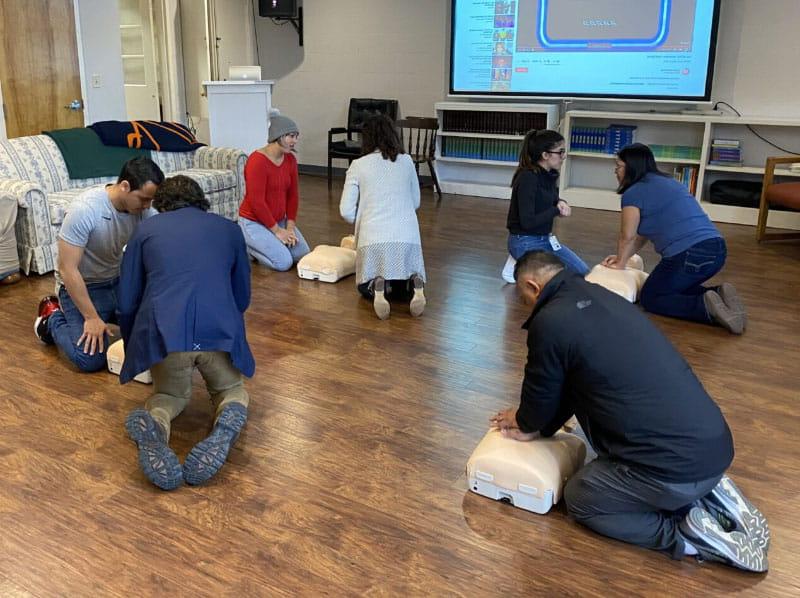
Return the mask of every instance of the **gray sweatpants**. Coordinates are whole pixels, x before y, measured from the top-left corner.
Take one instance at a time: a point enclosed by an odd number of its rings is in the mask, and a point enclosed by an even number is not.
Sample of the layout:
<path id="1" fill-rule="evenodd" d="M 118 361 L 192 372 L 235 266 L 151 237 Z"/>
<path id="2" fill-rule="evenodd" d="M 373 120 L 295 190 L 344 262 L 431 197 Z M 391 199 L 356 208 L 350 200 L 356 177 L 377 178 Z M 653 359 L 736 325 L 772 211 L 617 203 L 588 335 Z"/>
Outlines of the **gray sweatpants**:
<path id="1" fill-rule="evenodd" d="M 569 513 L 576 521 L 605 536 L 647 548 L 668 552 L 675 560 L 684 556 L 684 541 L 678 530 L 678 525 L 685 513 L 681 512 L 694 501 L 708 494 L 720 480 L 721 475 L 702 481 L 687 483 L 672 483 L 659 480 L 641 469 L 601 457 L 582 468 L 568 482 L 564 491 L 564 497 Z"/>

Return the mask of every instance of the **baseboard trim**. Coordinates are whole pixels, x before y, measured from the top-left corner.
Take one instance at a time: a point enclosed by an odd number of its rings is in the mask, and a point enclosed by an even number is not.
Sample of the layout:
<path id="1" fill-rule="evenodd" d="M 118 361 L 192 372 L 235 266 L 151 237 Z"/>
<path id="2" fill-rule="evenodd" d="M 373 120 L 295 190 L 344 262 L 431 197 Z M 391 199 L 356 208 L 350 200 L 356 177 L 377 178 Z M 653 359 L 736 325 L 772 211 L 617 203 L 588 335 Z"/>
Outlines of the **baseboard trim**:
<path id="1" fill-rule="evenodd" d="M 327 177 L 327 167 L 323 166 L 308 164 L 298 164 L 298 172 L 301 174 L 310 176 Z M 332 169 L 334 178 L 344 178 L 346 173 L 347 168 L 335 167 Z M 432 180 L 430 176 L 423 176 L 420 177 L 420 181 L 424 184 L 432 184 Z"/>

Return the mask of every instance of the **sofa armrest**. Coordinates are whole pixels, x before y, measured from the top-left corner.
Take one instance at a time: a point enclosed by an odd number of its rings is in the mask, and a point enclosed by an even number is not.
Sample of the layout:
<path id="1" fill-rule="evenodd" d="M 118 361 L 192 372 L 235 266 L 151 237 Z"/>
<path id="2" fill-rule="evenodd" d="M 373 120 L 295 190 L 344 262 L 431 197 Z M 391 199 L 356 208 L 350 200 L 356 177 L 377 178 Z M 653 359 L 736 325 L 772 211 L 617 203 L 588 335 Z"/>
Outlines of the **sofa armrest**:
<path id="1" fill-rule="evenodd" d="M 15 198 L 20 208 L 29 208 L 39 202 L 43 202 L 46 209 L 48 207 L 46 193 L 42 186 L 37 182 L 18 179 L 0 179 L 0 194 Z"/>
<path id="2" fill-rule="evenodd" d="M 36 182 L 18 179 L 0 179 L 0 196 L 9 197 L 16 201 L 19 207 L 15 227 L 18 249 L 20 254 L 21 266 L 26 273 L 30 272 L 32 256 L 28 254 L 38 248 L 44 248 L 49 251 L 56 241 L 51 224 L 48 196 L 43 188 Z M 43 274 L 43 270 L 36 270 Z"/>
<path id="3" fill-rule="evenodd" d="M 201 169 L 233 170 L 236 174 L 237 180 L 237 192 L 240 203 L 244 198 L 245 190 L 244 167 L 248 156 L 242 150 L 231 148 L 205 146 L 198 149 L 194 155 L 194 167 Z"/>

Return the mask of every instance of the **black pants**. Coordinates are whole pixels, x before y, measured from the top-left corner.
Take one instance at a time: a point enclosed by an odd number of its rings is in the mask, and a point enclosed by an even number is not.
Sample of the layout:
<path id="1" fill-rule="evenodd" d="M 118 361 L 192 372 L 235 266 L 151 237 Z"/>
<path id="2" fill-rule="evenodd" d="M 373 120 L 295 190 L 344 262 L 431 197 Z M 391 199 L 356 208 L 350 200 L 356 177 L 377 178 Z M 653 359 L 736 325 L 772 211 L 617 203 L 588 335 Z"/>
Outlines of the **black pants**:
<path id="1" fill-rule="evenodd" d="M 385 295 L 387 299 L 403 302 L 408 302 L 412 298 L 414 290 L 413 278 L 406 280 L 385 280 Z M 372 300 L 374 297 L 373 285 L 374 281 L 369 281 L 364 283 L 357 285 L 357 289 L 362 296 L 367 299 Z"/>
<path id="2" fill-rule="evenodd" d="M 659 480 L 638 468 L 600 457 L 579 470 L 569 481 L 564 490 L 564 497 L 569 513 L 576 521 L 605 536 L 647 548 L 668 552 L 675 560 L 684 556 L 684 542 L 678 531 L 678 524 L 694 501 L 708 494 L 718 483 L 721 475 L 702 481 L 687 483 L 672 483 Z"/>

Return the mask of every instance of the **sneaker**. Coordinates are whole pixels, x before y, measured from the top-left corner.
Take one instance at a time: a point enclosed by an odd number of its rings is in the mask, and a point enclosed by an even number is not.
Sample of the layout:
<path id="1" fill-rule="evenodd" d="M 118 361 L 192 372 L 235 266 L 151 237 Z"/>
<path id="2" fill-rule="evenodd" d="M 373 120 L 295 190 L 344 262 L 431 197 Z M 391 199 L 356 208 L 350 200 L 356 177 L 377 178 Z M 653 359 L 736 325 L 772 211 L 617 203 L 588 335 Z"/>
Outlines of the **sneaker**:
<path id="1" fill-rule="evenodd" d="M 183 478 L 189 485 L 199 485 L 211 479 L 223 466 L 230 450 L 237 439 L 247 419 L 247 408 L 240 403 L 230 403 L 225 406 L 219 416 L 210 435 L 193 447 L 187 456 L 183 468 Z"/>
<path id="2" fill-rule="evenodd" d="M 374 293 L 373 306 L 376 314 L 379 319 L 384 320 L 388 318 L 390 314 L 390 305 L 385 295 L 386 283 L 382 277 L 376 277 L 373 282 L 373 295 Z"/>
<path id="3" fill-rule="evenodd" d="M 54 313 L 61 310 L 58 297 L 51 295 L 43 298 L 40 302 L 38 308 L 38 316 L 34 323 L 34 331 L 38 340 L 45 344 L 54 345 L 54 340 L 49 331 L 48 324 L 49 317 Z"/>
<path id="4" fill-rule="evenodd" d="M 423 314 L 426 304 L 426 299 L 424 293 L 424 281 L 417 273 L 412 277 L 413 291 L 413 295 L 410 301 L 410 312 L 412 316 L 417 317 Z"/>
<path id="5" fill-rule="evenodd" d="M 752 572 L 766 572 L 768 568 L 767 555 L 754 539 L 739 531 L 726 532 L 714 516 L 704 509 L 699 507 L 693 507 L 679 525 L 679 529 L 684 538 L 695 547 L 701 560 L 719 561 L 737 568 Z"/>
<path id="6" fill-rule="evenodd" d="M 740 531 L 751 537 L 764 551 L 768 551 L 770 540 L 770 530 L 766 518 L 741 492 L 730 477 L 724 475 L 713 491 L 701 499 L 702 506 L 718 519 L 721 525 L 728 531 Z"/>
<path id="7" fill-rule="evenodd" d="M 172 490 L 180 486 L 183 482 L 183 473 L 179 460 L 175 454 L 169 447 L 166 440 L 166 431 L 162 428 L 146 409 L 136 409 L 130 413 L 126 419 L 125 426 L 129 436 L 137 444 L 139 464 L 146 477 L 155 485 L 164 490 Z"/>
<path id="8" fill-rule="evenodd" d="M 743 321 L 743 328 L 746 328 L 747 322 L 747 314 L 745 306 L 733 285 L 727 282 L 721 284 L 716 290 L 725 304 L 733 314 L 741 316 Z"/>
<path id="9" fill-rule="evenodd" d="M 729 308 L 718 293 L 712 290 L 709 290 L 704 293 L 703 298 L 706 310 L 713 322 L 723 327 L 733 334 L 743 334 L 745 320 L 744 315 L 740 313 L 736 313 Z"/>
<path id="10" fill-rule="evenodd" d="M 501 277 L 506 283 L 513 284 L 516 282 L 514 277 L 514 273 L 516 264 L 516 260 L 510 255 L 509 255 L 501 273 Z"/>

